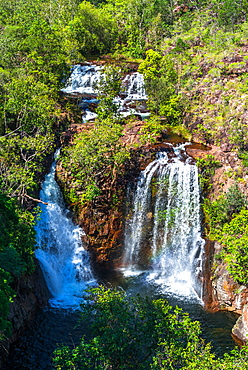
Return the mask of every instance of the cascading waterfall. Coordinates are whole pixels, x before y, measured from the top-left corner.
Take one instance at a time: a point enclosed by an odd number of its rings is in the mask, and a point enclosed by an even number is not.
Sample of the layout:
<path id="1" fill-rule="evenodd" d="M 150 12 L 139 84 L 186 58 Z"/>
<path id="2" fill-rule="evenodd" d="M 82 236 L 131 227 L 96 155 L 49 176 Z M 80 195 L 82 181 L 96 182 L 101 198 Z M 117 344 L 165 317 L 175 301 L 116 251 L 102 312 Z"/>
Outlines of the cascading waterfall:
<path id="1" fill-rule="evenodd" d="M 77 65 L 73 66 L 70 77 L 67 82 L 66 87 L 61 90 L 62 92 L 71 96 L 77 95 L 82 95 L 82 99 L 79 104 L 83 111 L 83 120 L 84 122 L 97 117 L 96 113 L 91 111 L 90 105 L 96 105 L 100 102 L 96 98 L 98 94 L 97 85 L 104 76 L 104 67 L 92 64 L 88 64 L 84 65 Z M 117 105 L 119 114 L 125 117 L 132 114 L 138 114 L 142 117 L 147 117 L 150 113 L 143 107 L 136 109 L 128 105 L 133 105 L 133 102 L 146 102 L 147 97 L 144 85 L 144 80 L 143 75 L 138 72 L 134 72 L 126 75 L 123 79 L 121 96 L 116 96 L 113 101 Z"/>
<path id="2" fill-rule="evenodd" d="M 40 263 L 49 289 L 52 296 L 50 302 L 51 306 L 65 308 L 78 308 L 82 300 L 83 290 L 96 283 L 91 269 L 89 256 L 87 252 L 83 247 L 81 238 L 83 231 L 80 227 L 76 226 L 69 217 L 69 212 L 65 207 L 60 189 L 55 179 L 55 173 L 56 161 L 52 165 L 50 173 L 46 175 L 40 194 L 40 198 L 43 202 L 47 202 L 49 205 L 41 204 L 41 214 L 36 226 L 36 239 L 38 248 L 35 253 Z"/>
<path id="3" fill-rule="evenodd" d="M 172 292 L 187 296 L 192 295 L 201 297 L 201 279 L 202 259 L 204 248 L 204 241 L 201 237 L 200 206 L 200 192 L 198 180 L 198 173 L 196 165 L 191 163 L 191 159 L 186 157 L 185 144 L 177 148 L 172 148 L 174 152 L 173 157 L 165 152 L 159 153 L 157 159 L 150 163 L 140 176 L 134 196 L 132 215 L 126 223 L 125 238 L 125 251 L 123 259 L 124 275 L 134 275 L 146 270 L 146 280 L 151 283 L 160 285 L 163 291 Z"/>
<path id="4" fill-rule="evenodd" d="M 82 94 L 97 95 L 96 85 L 100 80 L 102 67 L 88 64 L 89 65 L 77 65 L 73 66 L 70 77 L 68 79 L 66 87 L 61 90 L 65 93 L 70 94 Z"/>
<path id="5" fill-rule="evenodd" d="M 147 100 L 147 97 L 144 85 L 144 80 L 143 75 L 138 72 L 136 72 L 126 76 L 123 81 L 123 85 L 127 87 L 126 88 L 124 94 L 126 97 L 125 96 L 125 100 L 136 100 L 134 101 L 143 100 Z"/>

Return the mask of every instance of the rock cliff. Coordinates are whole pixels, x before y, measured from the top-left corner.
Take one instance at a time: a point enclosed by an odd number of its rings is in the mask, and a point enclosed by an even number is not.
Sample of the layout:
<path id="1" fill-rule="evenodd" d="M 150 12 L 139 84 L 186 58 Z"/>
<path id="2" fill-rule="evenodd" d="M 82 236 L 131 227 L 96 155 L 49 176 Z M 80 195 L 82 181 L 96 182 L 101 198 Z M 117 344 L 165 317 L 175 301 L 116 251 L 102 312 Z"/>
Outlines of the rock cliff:
<path id="1" fill-rule="evenodd" d="M 11 323 L 13 328 L 12 335 L 4 341 L 1 344 L 0 363 L 0 367 L 6 356 L 8 356 L 9 348 L 29 326 L 35 317 L 38 311 L 47 305 L 50 295 L 44 279 L 42 271 L 39 264 L 37 260 L 35 260 L 35 271 L 31 274 L 25 275 L 18 280 L 15 287 L 16 295 L 13 301 L 10 306 L 10 311 L 8 319 Z"/>
<path id="2" fill-rule="evenodd" d="M 218 257 L 223 247 L 218 242 L 207 240 L 206 245 L 205 271 L 204 274 L 204 299 L 206 308 L 214 311 L 221 310 L 226 310 L 234 312 L 240 315 L 236 325 L 233 329 L 233 333 L 236 340 L 242 343 L 248 341 L 248 316 L 247 312 L 248 296 L 248 287 L 235 282 L 228 271 L 225 264 Z M 212 185 L 208 195 L 209 200 L 214 200 L 220 195 L 226 192 L 229 187 L 234 184 L 238 174 L 241 180 L 241 172 L 242 164 L 238 156 L 236 151 L 225 151 L 221 148 L 216 146 L 211 146 L 207 152 L 197 149 L 188 148 L 186 152 L 194 158 L 203 158 L 207 155 L 212 154 L 215 159 L 220 161 L 221 167 L 217 168 L 214 175 L 211 180 Z M 247 175 L 244 173 L 242 177 L 242 181 L 239 181 L 239 187 L 246 196 L 248 195 L 247 182 Z"/>
<path id="3" fill-rule="evenodd" d="M 145 168 L 148 163 L 153 160 L 156 153 L 160 147 L 150 145 L 144 146 L 136 145 L 139 141 L 139 135 L 142 123 L 138 121 L 124 128 L 124 134 L 121 139 L 124 146 L 130 147 L 130 158 L 119 171 L 115 171 L 114 175 L 104 176 L 99 176 L 98 181 L 98 186 L 101 190 L 101 194 L 92 201 L 81 205 L 77 205 L 75 217 L 78 224 L 82 227 L 86 234 L 83 238 L 83 242 L 91 253 L 92 260 L 99 273 L 108 271 L 118 267 L 119 261 L 122 251 L 124 227 L 124 221 L 126 197 L 126 187 L 129 182 L 135 183 L 141 170 Z M 63 190 L 70 185 L 70 176 L 65 172 L 61 163 L 58 163 L 56 172 L 57 180 Z M 66 134 L 66 142 L 71 141 L 74 133 L 83 129 L 82 125 L 77 127 L 72 128 L 72 130 Z M 73 207 L 73 204 L 68 206 Z"/>

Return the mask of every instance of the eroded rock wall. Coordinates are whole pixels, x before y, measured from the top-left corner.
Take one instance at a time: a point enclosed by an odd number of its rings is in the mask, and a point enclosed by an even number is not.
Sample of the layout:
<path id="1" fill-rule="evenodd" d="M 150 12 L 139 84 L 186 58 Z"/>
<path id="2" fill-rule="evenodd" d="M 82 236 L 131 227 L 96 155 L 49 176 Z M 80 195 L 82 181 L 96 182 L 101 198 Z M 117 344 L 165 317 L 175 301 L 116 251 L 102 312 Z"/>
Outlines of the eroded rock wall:
<path id="1" fill-rule="evenodd" d="M 139 177 L 140 171 L 144 169 L 154 158 L 159 148 L 154 146 L 144 146 L 135 150 L 131 149 L 131 157 L 125 164 L 124 168 L 116 172 L 114 176 L 99 178 L 98 185 L 101 190 L 101 195 L 96 197 L 94 200 L 83 205 L 78 205 L 75 214 L 76 222 L 81 226 L 85 233 L 83 240 L 85 246 L 90 252 L 93 263 L 97 269 L 98 273 L 112 271 L 120 265 L 120 259 L 122 255 L 122 249 L 124 237 L 124 226 L 126 195 L 126 191 L 128 183 L 135 183 Z M 64 171 L 62 166 L 58 163 L 57 170 L 57 179 L 62 189 L 66 187 L 70 186 L 70 179 Z"/>
<path id="2" fill-rule="evenodd" d="M 206 247 L 204 281 L 204 301 L 207 309 L 215 311 L 220 310 L 226 310 L 234 312 L 240 315 L 236 325 L 233 329 L 234 336 L 242 343 L 248 341 L 248 315 L 247 311 L 248 299 L 248 287 L 241 285 L 234 281 L 223 262 L 218 258 L 223 247 L 215 241 L 207 240 Z M 213 155 L 215 159 L 220 161 L 221 167 L 216 169 L 215 174 L 211 180 L 212 186 L 208 196 L 209 200 L 214 200 L 220 195 L 226 192 L 229 187 L 234 184 L 237 178 L 239 178 L 239 188 L 248 197 L 248 191 L 247 182 L 248 176 L 242 172 L 242 164 L 235 151 L 225 151 L 221 147 L 211 146 L 207 152 L 197 149 L 187 148 L 187 152 L 194 158 L 203 158 L 209 154 Z"/>

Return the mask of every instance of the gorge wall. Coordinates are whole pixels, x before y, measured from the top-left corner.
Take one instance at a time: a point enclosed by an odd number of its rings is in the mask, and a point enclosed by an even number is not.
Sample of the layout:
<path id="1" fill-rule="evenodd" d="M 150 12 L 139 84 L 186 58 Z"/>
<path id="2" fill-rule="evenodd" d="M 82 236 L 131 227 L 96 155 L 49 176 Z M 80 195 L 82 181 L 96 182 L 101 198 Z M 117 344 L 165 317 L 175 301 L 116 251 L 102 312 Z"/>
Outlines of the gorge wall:
<path id="1" fill-rule="evenodd" d="M 135 148 L 135 144 L 139 143 L 139 135 L 142 125 L 140 121 L 136 121 L 131 125 L 125 127 L 123 137 L 121 138 L 123 145 L 130 146 L 130 159 L 124 165 L 124 167 L 114 172 L 113 176 L 103 176 L 98 178 L 98 185 L 101 190 L 101 195 L 97 197 L 92 201 L 83 205 L 70 205 L 75 211 L 76 222 L 82 227 L 86 235 L 82 237 L 84 243 L 91 254 L 93 262 L 99 272 L 104 272 L 112 270 L 118 266 L 122 251 L 124 228 L 124 222 L 126 195 L 126 187 L 129 182 L 135 183 L 140 173 L 146 166 L 150 162 L 154 159 L 159 147 L 148 145 Z M 69 187 L 71 179 L 69 174 L 65 172 L 60 162 L 58 162 L 56 173 L 57 180 L 62 189 Z M 82 125 L 73 128 L 69 134 L 72 140 L 73 134 L 83 129 Z"/>
<path id="2" fill-rule="evenodd" d="M 218 257 L 223 247 L 218 242 L 207 240 L 206 245 L 205 278 L 204 277 L 205 291 L 205 304 L 207 309 L 215 311 L 220 310 L 226 310 L 234 312 L 240 316 L 236 324 L 233 329 L 233 334 L 236 339 L 242 343 L 247 342 L 248 328 L 248 317 L 247 313 L 248 295 L 248 290 L 247 286 L 241 285 L 234 281 L 227 269 L 226 264 Z M 196 159 L 203 158 L 208 154 L 213 155 L 215 159 L 220 161 L 221 166 L 215 170 L 215 173 L 211 180 L 212 186 L 208 196 L 209 200 L 214 200 L 231 186 L 235 181 L 235 175 L 240 173 L 242 166 L 241 161 L 238 157 L 237 152 L 222 148 L 212 145 L 208 152 L 189 148 L 187 150 L 189 155 Z M 245 173 L 242 177 L 242 181 L 239 181 L 239 187 L 246 196 L 248 195 L 247 181 L 248 177 Z"/>
<path id="3" fill-rule="evenodd" d="M 32 322 L 38 311 L 47 305 L 50 297 L 50 294 L 46 285 L 41 268 L 37 260 L 35 258 L 35 271 L 31 274 L 26 274 L 16 281 L 15 286 L 16 295 L 10 305 L 10 312 L 8 318 L 13 328 L 11 336 L 5 340 L 1 342 L 0 368 L 9 354 L 10 345 L 16 341 L 27 329 Z"/>

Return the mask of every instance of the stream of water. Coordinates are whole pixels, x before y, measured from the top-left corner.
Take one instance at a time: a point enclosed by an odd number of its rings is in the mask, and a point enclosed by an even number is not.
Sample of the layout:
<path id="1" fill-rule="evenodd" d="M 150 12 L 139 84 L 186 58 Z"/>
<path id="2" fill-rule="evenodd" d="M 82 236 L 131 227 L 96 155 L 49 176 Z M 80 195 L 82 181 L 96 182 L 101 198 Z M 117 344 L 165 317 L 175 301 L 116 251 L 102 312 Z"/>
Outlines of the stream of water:
<path id="1" fill-rule="evenodd" d="M 88 63 L 84 65 L 76 65 L 72 67 L 71 74 L 66 84 L 66 87 L 61 90 L 66 95 L 80 97 L 79 105 L 82 109 L 82 117 L 84 122 L 96 118 L 97 115 L 91 107 L 92 105 L 97 106 L 99 102 L 97 98 L 98 90 L 97 84 L 104 78 L 104 67 Z M 119 114 L 124 117 L 126 117 L 132 114 L 137 114 L 143 118 L 147 117 L 150 113 L 148 112 L 144 103 L 147 99 L 146 92 L 144 86 L 144 80 L 143 75 L 138 72 L 133 72 L 126 75 L 122 80 L 122 87 L 119 95 L 114 98 L 113 102 L 117 105 Z"/>
<path id="2" fill-rule="evenodd" d="M 50 173 L 46 175 L 40 194 L 40 199 L 49 205 L 41 204 L 41 214 L 36 226 L 36 235 L 37 247 L 35 254 L 41 265 L 46 282 L 52 297 L 50 301 L 50 305 L 57 308 L 62 307 L 62 308 L 77 309 L 82 301 L 82 295 L 86 288 L 96 283 L 90 264 L 90 258 L 82 243 L 82 238 L 83 230 L 72 222 L 68 209 L 66 209 L 60 189 L 55 179 L 56 160 L 51 167 Z M 55 158 L 57 157 L 58 153 L 56 153 Z"/>
<path id="3" fill-rule="evenodd" d="M 204 249 L 204 241 L 201 236 L 200 193 L 197 167 L 192 162 L 191 158 L 187 157 L 185 150 L 186 143 L 177 147 L 171 147 L 170 155 L 165 152 L 158 153 L 157 158 L 141 173 L 133 199 L 127 203 L 134 205 L 130 211 L 132 215 L 126 224 L 125 237 L 125 250 L 123 259 L 124 269 L 124 274 L 128 276 L 139 273 L 144 268 L 149 270 L 146 280 L 161 286 L 164 293 L 169 291 L 173 293 L 182 294 L 187 297 L 202 298 L 201 287 L 202 261 Z"/>

